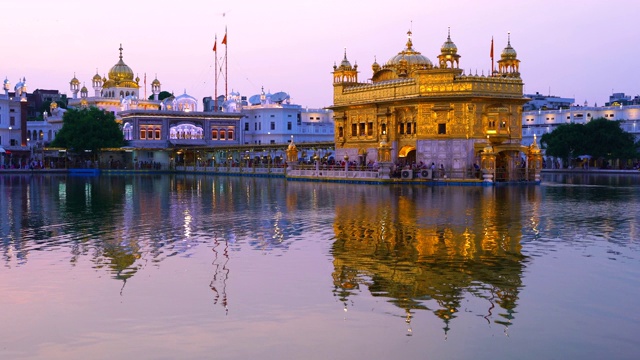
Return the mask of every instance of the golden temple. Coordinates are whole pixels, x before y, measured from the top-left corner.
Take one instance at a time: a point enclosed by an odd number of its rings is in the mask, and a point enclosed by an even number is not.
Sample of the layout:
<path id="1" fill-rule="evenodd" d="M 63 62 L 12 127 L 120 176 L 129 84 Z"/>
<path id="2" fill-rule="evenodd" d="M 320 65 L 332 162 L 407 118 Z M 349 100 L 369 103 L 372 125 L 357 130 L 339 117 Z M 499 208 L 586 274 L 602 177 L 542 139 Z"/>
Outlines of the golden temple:
<path id="1" fill-rule="evenodd" d="M 412 32 L 409 31 L 405 48 L 382 65 L 374 61 L 370 82 L 359 82 L 357 64 L 352 66 L 345 53 L 340 65 L 334 64 L 333 74 L 335 129 L 336 154 L 364 162 L 375 160 L 380 163 L 393 163 L 403 166 L 435 166 L 446 170 L 450 177 L 462 176 L 473 169 L 481 170 L 485 181 L 504 180 L 539 180 L 539 150 L 521 145 L 521 120 L 522 106 L 527 100 L 523 95 L 523 82 L 520 76 L 517 54 L 510 42 L 510 36 L 498 62 L 498 68 L 487 75 L 465 74 L 459 66 L 461 56 L 449 33 L 434 64 L 413 47 Z"/>

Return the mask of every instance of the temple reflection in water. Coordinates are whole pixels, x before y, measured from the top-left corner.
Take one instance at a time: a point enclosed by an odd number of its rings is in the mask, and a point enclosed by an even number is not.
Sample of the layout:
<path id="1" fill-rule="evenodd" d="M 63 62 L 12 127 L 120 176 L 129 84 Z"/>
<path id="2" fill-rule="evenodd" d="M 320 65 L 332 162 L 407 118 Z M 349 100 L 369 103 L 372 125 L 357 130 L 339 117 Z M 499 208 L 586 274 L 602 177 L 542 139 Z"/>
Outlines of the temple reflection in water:
<path id="1" fill-rule="evenodd" d="M 539 189 L 528 188 L 374 187 L 362 187 L 356 191 L 350 190 L 336 195 L 335 240 L 333 246 L 335 295 L 347 306 L 364 287 L 374 296 L 382 296 L 406 312 L 406 320 L 409 324 L 416 310 L 430 311 L 443 321 L 445 336 L 459 312 L 470 310 L 463 307 L 462 302 L 468 295 L 487 301 L 481 314 L 487 321 L 509 326 L 514 319 L 519 295 L 522 288 L 522 273 L 527 259 L 521 254 L 521 242 L 523 227 L 536 224 L 522 224 L 519 206 L 523 203 L 539 201 Z"/>
<path id="2" fill-rule="evenodd" d="M 4 238 L 1 245 L 5 267 L 25 265 L 33 251 L 52 251 L 68 254 L 69 262 L 74 266 L 89 258 L 93 269 L 106 269 L 114 279 L 122 281 L 122 291 L 129 279 L 147 266 L 160 266 L 165 259 L 175 256 L 188 257 L 210 247 L 211 275 L 209 286 L 214 304 L 228 307 L 227 287 L 231 272 L 230 253 L 247 247 L 265 254 L 279 255 L 289 251 L 291 244 L 309 235 L 328 243 L 332 256 L 334 293 L 345 305 L 358 300 L 353 296 L 366 289 L 375 297 L 383 297 L 404 311 L 409 323 L 415 311 L 430 311 L 443 321 L 446 334 L 469 296 L 481 300 L 480 315 L 488 321 L 508 326 L 514 320 L 526 260 L 521 253 L 522 229 L 536 230 L 540 200 L 539 187 L 459 187 L 391 186 L 290 182 L 279 179 L 233 178 L 188 175 L 180 176 L 148 175 L 84 177 L 60 176 L 5 176 L 0 185 L 6 195 L 0 202 L 0 207 L 7 215 L 2 224 Z M 534 209 L 528 224 L 522 223 L 522 204 Z"/>

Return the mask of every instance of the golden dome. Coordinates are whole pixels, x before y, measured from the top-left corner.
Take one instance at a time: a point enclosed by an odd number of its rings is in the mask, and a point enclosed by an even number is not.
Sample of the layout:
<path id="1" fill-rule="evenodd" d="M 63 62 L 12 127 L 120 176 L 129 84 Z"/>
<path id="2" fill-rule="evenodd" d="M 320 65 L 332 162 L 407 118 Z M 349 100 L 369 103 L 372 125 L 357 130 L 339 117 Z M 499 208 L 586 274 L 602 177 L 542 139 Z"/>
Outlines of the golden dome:
<path id="1" fill-rule="evenodd" d="M 93 76 L 92 80 L 95 82 L 97 82 L 102 81 L 102 77 L 97 73 Z"/>
<path id="2" fill-rule="evenodd" d="M 134 81 L 134 74 L 132 70 L 129 66 L 124 63 L 122 53 L 123 48 L 120 44 L 119 52 L 120 50 L 119 60 L 109 71 L 108 75 L 110 80 L 114 80 L 117 83 L 124 81 Z"/>
<path id="3" fill-rule="evenodd" d="M 412 44 L 411 37 L 412 32 L 408 30 L 408 40 L 406 44 L 406 48 L 393 57 L 385 63 L 385 68 L 397 68 L 403 61 L 406 61 L 406 65 L 411 69 L 409 70 L 418 69 L 428 69 L 433 67 L 432 62 L 428 58 L 412 48 Z"/>
<path id="4" fill-rule="evenodd" d="M 374 56 L 374 63 L 372 65 L 372 69 L 374 73 L 380 70 L 380 66 L 377 62 L 377 61 Z"/>
<path id="5" fill-rule="evenodd" d="M 80 84 L 79 80 L 75 77 L 75 73 L 74 72 L 74 77 L 71 79 L 70 84 L 73 85 L 78 85 Z"/>
<path id="6" fill-rule="evenodd" d="M 503 50 L 501 54 L 501 58 L 504 59 L 516 59 L 517 57 L 517 53 L 510 43 L 510 32 L 508 35 L 508 43 L 506 47 Z"/>
<path id="7" fill-rule="evenodd" d="M 346 47 L 344 51 L 344 56 L 339 68 L 341 70 L 351 70 L 353 69 L 351 64 L 350 63 L 347 58 L 346 51 Z"/>
<path id="8" fill-rule="evenodd" d="M 457 52 L 457 46 L 452 41 L 450 35 L 450 28 L 449 30 L 447 39 L 441 48 L 441 53 L 444 54 L 456 54 Z"/>
<path id="9" fill-rule="evenodd" d="M 161 85 L 158 79 L 157 78 L 153 80 L 151 84 L 152 86 L 159 85 L 157 86 Z"/>

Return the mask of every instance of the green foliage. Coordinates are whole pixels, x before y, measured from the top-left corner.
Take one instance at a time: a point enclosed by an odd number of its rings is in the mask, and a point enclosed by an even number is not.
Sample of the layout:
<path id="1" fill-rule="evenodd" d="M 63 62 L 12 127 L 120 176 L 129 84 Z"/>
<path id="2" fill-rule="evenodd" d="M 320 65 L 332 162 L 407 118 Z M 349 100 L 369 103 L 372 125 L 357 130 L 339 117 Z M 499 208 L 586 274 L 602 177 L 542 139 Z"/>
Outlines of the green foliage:
<path id="1" fill-rule="evenodd" d="M 114 148 L 123 146 L 124 142 L 123 134 L 117 123 L 113 114 L 94 107 L 82 109 L 70 109 L 64 114 L 63 121 L 63 127 L 57 134 L 51 146 L 66 148 L 77 153 L 81 153 L 87 150 L 91 150 L 94 154 L 103 148 Z"/>
<path id="2" fill-rule="evenodd" d="M 586 124 L 565 124 L 561 125 L 552 132 L 543 135 L 541 139 L 541 143 L 544 148 L 547 155 L 565 159 L 565 160 L 582 155 L 589 155 L 597 159 L 632 159 L 638 157 L 638 149 L 640 144 L 634 143 L 634 139 L 633 135 L 623 130 L 620 126 L 620 122 L 609 120 L 602 118 L 592 120 Z"/>
<path id="3" fill-rule="evenodd" d="M 592 120 L 585 125 L 586 132 L 588 136 L 589 148 L 589 154 L 595 158 L 616 159 L 628 159 L 636 157 L 636 149 L 634 143 L 634 136 L 630 133 L 624 131 L 620 126 L 619 121 L 613 121 L 602 118 Z"/>
<path id="4" fill-rule="evenodd" d="M 581 124 L 563 124 L 550 133 L 545 133 L 541 138 L 540 142 L 545 149 L 545 153 L 550 156 L 561 158 L 566 160 L 573 156 L 583 155 L 586 150 L 584 140 L 584 126 Z"/>
<path id="5" fill-rule="evenodd" d="M 161 101 L 169 97 L 174 96 L 169 92 L 165 91 L 161 91 L 158 97 L 160 101 Z M 153 94 L 148 97 L 148 100 L 153 100 L 153 96 L 154 96 Z"/>

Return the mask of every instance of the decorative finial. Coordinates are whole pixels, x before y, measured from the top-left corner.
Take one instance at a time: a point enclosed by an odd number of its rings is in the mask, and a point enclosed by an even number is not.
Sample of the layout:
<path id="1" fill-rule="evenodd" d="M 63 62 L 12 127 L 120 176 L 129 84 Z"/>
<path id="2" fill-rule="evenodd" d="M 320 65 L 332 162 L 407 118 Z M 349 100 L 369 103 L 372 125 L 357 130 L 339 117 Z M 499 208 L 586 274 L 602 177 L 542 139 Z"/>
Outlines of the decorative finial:
<path id="1" fill-rule="evenodd" d="M 410 29 L 407 33 L 408 39 L 406 45 L 408 50 L 412 48 L 412 42 L 411 38 L 412 36 L 412 32 Z"/>
<path id="2" fill-rule="evenodd" d="M 510 47 L 510 30 L 508 33 L 508 44 Z"/>
<path id="3" fill-rule="evenodd" d="M 346 46 L 344 49 L 344 60 L 346 60 L 347 59 Z"/>
<path id="4" fill-rule="evenodd" d="M 451 40 L 450 37 L 450 27 L 448 27 L 448 40 L 450 41 Z"/>
<path id="5" fill-rule="evenodd" d="M 122 44 L 120 44 L 119 50 L 120 54 L 119 57 L 121 61 L 123 57 L 122 52 L 123 51 Z"/>

